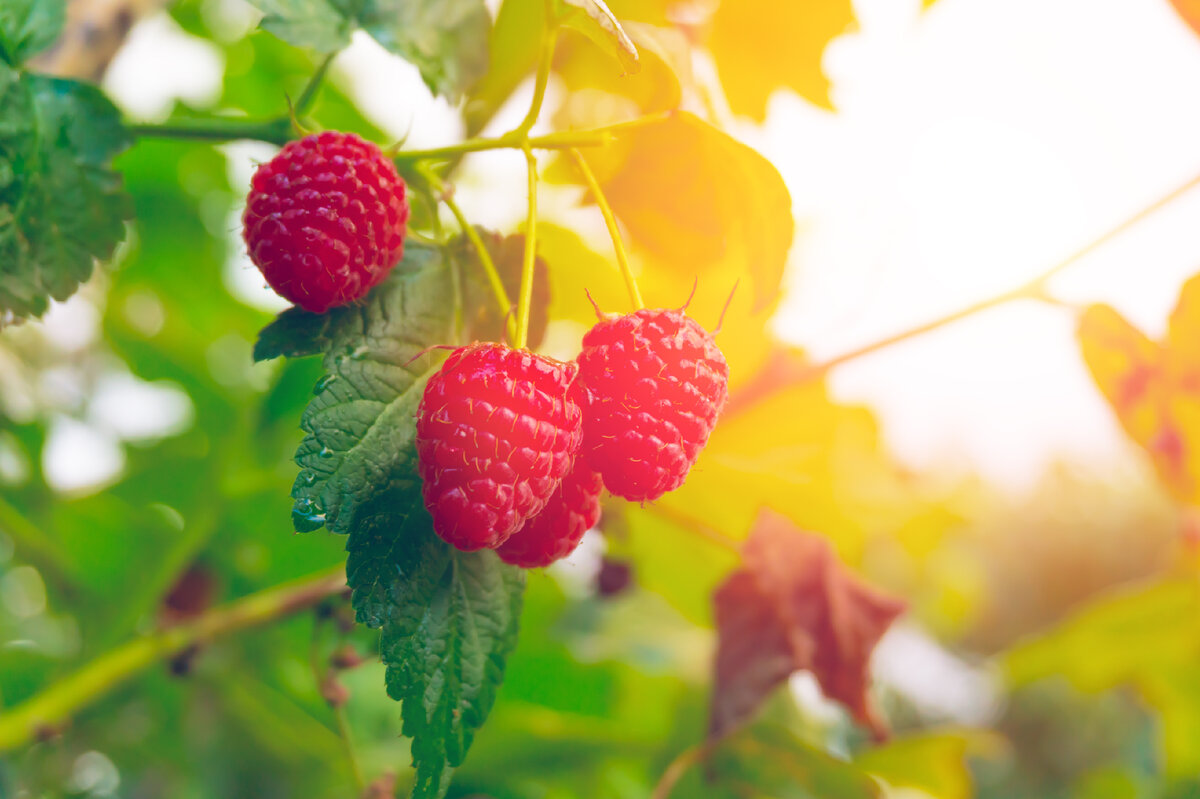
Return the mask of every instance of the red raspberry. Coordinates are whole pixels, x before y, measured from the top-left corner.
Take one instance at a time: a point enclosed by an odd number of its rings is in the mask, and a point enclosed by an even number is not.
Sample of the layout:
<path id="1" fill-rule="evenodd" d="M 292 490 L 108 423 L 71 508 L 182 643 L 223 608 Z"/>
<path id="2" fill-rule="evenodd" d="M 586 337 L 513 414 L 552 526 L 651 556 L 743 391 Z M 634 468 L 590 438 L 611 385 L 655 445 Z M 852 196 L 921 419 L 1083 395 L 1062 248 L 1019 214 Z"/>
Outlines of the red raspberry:
<path id="1" fill-rule="evenodd" d="M 577 367 L 497 343 L 477 343 L 456 349 L 427 384 L 417 415 L 417 449 L 425 503 L 433 518 L 435 531 L 447 542 L 464 551 L 497 547 L 541 511 L 573 465 L 582 434 L 580 407 L 567 395 Z"/>
<path id="2" fill-rule="evenodd" d="M 643 309 L 629 315 L 607 315 L 585 335 L 579 363 L 585 421 L 582 453 L 590 466 L 601 474 L 606 488 L 614 494 L 633 501 L 653 500 L 680 486 L 707 441 L 727 398 L 728 366 L 712 335 L 680 310 Z"/>
<path id="3" fill-rule="evenodd" d="M 405 184 L 393 164 L 375 144 L 363 140 L 354 134 L 326 131 L 288 143 L 276 157 L 260 166 L 254 175 L 243 218 L 243 233 L 251 258 L 274 290 L 282 297 L 316 314 L 362 297 L 388 274 L 402 256 L 405 228 L 409 215 Z"/>
<path id="4" fill-rule="evenodd" d="M 585 533 L 599 522 L 601 511 L 600 497 L 603 487 L 600 475 L 580 463 L 562 482 L 540 513 L 526 521 L 523 527 L 496 549 L 501 559 L 510 564 L 526 568 L 543 567 L 565 557 L 575 550 Z"/>

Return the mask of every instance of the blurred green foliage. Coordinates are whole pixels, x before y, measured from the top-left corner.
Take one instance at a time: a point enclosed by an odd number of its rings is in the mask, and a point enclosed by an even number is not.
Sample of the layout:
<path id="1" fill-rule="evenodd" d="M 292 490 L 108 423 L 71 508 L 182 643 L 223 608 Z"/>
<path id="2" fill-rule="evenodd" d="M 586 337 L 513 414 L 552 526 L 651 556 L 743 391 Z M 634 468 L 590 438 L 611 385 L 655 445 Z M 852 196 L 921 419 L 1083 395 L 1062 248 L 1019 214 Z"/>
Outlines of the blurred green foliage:
<path id="1" fill-rule="evenodd" d="M 610 595 L 582 565 L 529 575 L 520 638 L 492 713 L 450 790 L 450 797 L 631 799 L 647 796 L 674 758 L 703 739 L 712 648 L 710 590 L 735 564 L 734 556 L 687 533 L 687 513 L 700 514 L 741 538 L 758 508 L 749 483 L 833 541 L 842 555 L 874 581 L 913 601 L 912 629 L 928 630 L 930 647 L 953 663 L 947 682 L 971 674 L 986 709 L 967 713 L 934 684 L 934 701 L 883 677 L 879 693 L 898 729 L 892 742 L 874 746 L 837 709 L 784 691 L 757 721 L 684 775 L 673 795 L 691 797 L 1061 797 L 1171 799 L 1200 796 L 1200 606 L 1192 553 L 1176 550 L 1176 511 L 1144 474 L 1122 488 L 1055 474 L 1035 497 L 1018 504 L 974 484 L 939 489 L 888 464 L 869 412 L 836 405 L 818 386 L 793 390 L 738 416 L 719 432 L 697 480 L 658 511 L 606 509 L 608 555 L 633 569 L 632 588 Z M 323 530 L 297 537 L 288 528 L 300 418 L 323 371 L 317 358 L 254 364 L 252 342 L 272 316 L 240 300 L 230 284 L 240 198 L 226 146 L 141 139 L 117 161 L 137 219 L 113 266 L 91 282 L 78 299 L 99 313 L 99 337 L 82 352 L 57 347 L 30 325 L 0 335 L 0 703 L 8 708 L 171 613 L 188 613 L 345 562 L 346 539 Z M 395 771 L 402 787 L 412 781 L 398 707 L 384 695 L 378 633 L 348 624 L 346 602 L 331 600 L 315 610 L 212 643 L 146 672 L 82 710 L 68 728 L 0 760 L 0 796 L 343 797 L 353 794 L 351 768 L 318 676 L 334 649 L 350 645 L 368 661 L 341 673 L 358 758 L 368 778 Z M 61 493 L 48 484 L 42 461 L 55 419 L 88 417 L 88 397 L 105 374 L 118 372 L 181 389 L 192 409 L 186 430 L 119 444 L 126 465 L 101 492 Z M 317 67 L 317 58 L 259 31 L 231 39 L 210 28 L 212 0 L 183 0 L 170 11 L 185 31 L 215 43 L 227 65 L 218 109 L 262 119 L 277 116 Z M 537 4 L 508 0 L 493 36 L 492 67 L 466 112 L 470 129 L 481 128 L 535 63 L 518 21 L 538 17 Z M 585 265 L 605 290 L 617 279 L 610 263 L 564 229 L 543 229 L 546 260 Z M 317 123 L 384 139 L 336 84 L 325 87 L 313 114 Z M 551 274 L 551 316 L 559 321 L 590 312 L 563 298 L 584 282 L 577 269 Z M 663 24 L 662 3 L 612 3 L 620 17 Z M 55 392 L 43 376 L 68 374 L 82 386 L 76 394 Z M 908 660 L 899 668 L 932 669 L 930 661 Z M 1150 581 L 1113 591 L 1114 584 L 1137 577 Z"/>

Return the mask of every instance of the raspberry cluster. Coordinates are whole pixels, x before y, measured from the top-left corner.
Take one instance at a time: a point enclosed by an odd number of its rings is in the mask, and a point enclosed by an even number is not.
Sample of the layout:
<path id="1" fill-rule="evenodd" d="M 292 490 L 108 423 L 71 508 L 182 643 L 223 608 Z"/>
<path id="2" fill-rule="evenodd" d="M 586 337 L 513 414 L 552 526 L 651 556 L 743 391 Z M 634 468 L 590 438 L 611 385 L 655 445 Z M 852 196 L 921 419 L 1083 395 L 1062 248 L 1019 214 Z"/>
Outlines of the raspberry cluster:
<path id="1" fill-rule="evenodd" d="M 584 336 L 582 350 L 575 362 L 565 363 L 496 343 L 476 343 L 456 349 L 426 385 L 416 418 L 416 446 L 425 502 L 438 536 L 461 550 L 494 549 L 505 562 L 527 568 L 545 566 L 570 554 L 600 518 L 602 490 L 632 501 L 650 502 L 681 485 L 707 442 L 727 398 L 728 366 L 712 335 L 680 310 L 643 309 L 627 315 L 607 314 Z M 353 134 L 325 131 L 290 143 L 255 172 L 243 217 L 245 239 L 251 258 L 281 297 L 317 314 L 360 298 L 381 281 L 402 257 L 409 210 L 404 180 L 378 147 Z"/>
<path id="2" fill-rule="evenodd" d="M 711 334 L 679 310 L 641 310 L 629 315 L 605 315 L 584 338 L 576 363 L 563 363 L 498 344 L 478 343 L 458 348 L 427 385 L 417 417 L 417 446 L 426 504 L 433 518 L 436 533 L 463 551 L 491 547 L 508 563 L 527 568 L 545 566 L 570 554 L 600 518 L 602 489 L 631 501 L 649 502 L 680 486 L 706 443 L 727 398 L 728 367 Z"/>
<path id="3" fill-rule="evenodd" d="M 324 131 L 287 144 L 273 159 L 261 165 L 254 174 L 243 217 L 243 234 L 251 259 L 278 295 L 316 314 L 360 298 L 385 278 L 401 258 L 409 213 L 405 183 L 392 163 L 377 146 L 351 133 Z"/>

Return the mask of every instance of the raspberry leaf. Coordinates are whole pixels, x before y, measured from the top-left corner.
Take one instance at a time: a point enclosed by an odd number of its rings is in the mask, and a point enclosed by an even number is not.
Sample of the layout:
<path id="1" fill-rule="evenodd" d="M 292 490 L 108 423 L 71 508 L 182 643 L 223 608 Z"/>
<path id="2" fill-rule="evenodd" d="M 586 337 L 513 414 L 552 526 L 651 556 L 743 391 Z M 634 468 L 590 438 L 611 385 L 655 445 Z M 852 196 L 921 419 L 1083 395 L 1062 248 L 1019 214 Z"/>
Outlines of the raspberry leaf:
<path id="1" fill-rule="evenodd" d="M 827 539 L 800 531 L 783 517 L 766 511 L 743 548 L 743 566 L 731 574 L 714 594 L 718 646 L 709 733 L 711 739 L 720 739 L 752 717 L 767 697 L 797 669 L 811 670 L 827 696 L 845 705 L 855 717 L 881 736 L 885 728 L 867 701 L 868 658 L 884 632 L 904 610 L 904 604 L 861 583 L 837 559 Z"/>
<path id="2" fill-rule="evenodd" d="M 760 122 L 764 120 L 770 95 L 778 88 L 790 88 L 817 106 L 834 109 L 829 92 L 830 84 L 821 67 L 824 50 L 831 39 L 853 28 L 855 19 L 851 0 L 797 0 L 784 4 L 769 0 L 742 0 L 734 3 L 721 3 L 713 15 L 708 46 L 731 107 L 735 113 L 747 115 Z M 787 58 L 779 58 L 779 53 L 787 53 Z"/>
<path id="3" fill-rule="evenodd" d="M 632 239 L 658 262 L 657 272 L 674 286 L 687 285 L 698 276 L 703 286 L 712 283 L 728 285 L 749 273 L 756 311 L 775 303 L 794 233 L 791 196 L 775 166 L 756 151 L 690 113 L 677 112 L 652 123 L 634 125 L 618 130 L 616 147 L 598 148 L 587 156 L 616 215 L 625 223 Z"/>
<path id="4" fill-rule="evenodd" d="M 354 30 L 361 27 L 386 48 L 417 66 L 430 91 L 456 99 L 481 76 L 486 68 L 490 17 L 482 0 L 277 0 L 251 0 L 265 15 L 261 26 L 289 43 L 323 52 L 333 52 L 347 45 Z"/>
<path id="5" fill-rule="evenodd" d="M 437 249 L 411 241 L 398 268 L 360 304 L 345 305 L 320 315 L 294 308 L 286 311 L 262 332 L 255 351 L 256 359 L 322 353 L 326 372 L 300 422 L 306 434 L 295 455 L 301 471 L 292 489 L 294 526 L 302 533 L 326 526 L 333 533 L 349 533 L 357 526 L 360 508 L 376 495 L 420 485 L 415 475 L 414 416 L 426 381 L 441 361 L 436 352 L 416 358 L 429 346 L 453 341 L 452 281 L 446 257 Z"/>
<path id="6" fill-rule="evenodd" d="M 360 304 L 343 306 L 321 315 L 290 308 L 263 331 L 255 348 L 256 359 L 323 354 L 326 373 L 301 421 L 307 435 L 296 453 L 302 470 L 293 489 L 295 525 L 301 532 L 325 526 L 333 532 L 348 533 L 347 576 L 359 622 L 381 630 L 381 652 L 389 695 L 402 703 L 403 733 L 413 738 L 412 753 L 418 775 L 412 796 L 423 799 L 444 797 L 454 768 L 461 764 L 476 732 L 490 712 L 509 652 L 515 647 L 524 581 L 523 572 L 502 563 L 493 551 L 462 553 L 437 538 L 422 500 L 414 446 L 414 415 L 425 384 L 441 359 L 428 355 L 412 360 L 428 346 L 452 341 L 454 316 L 449 261 L 441 250 L 410 240 L 402 263 Z"/>
<path id="7" fill-rule="evenodd" d="M 108 258 L 124 235 L 124 220 L 131 216 L 131 201 L 121 189 L 119 176 L 109 169 L 112 158 L 131 143 L 114 106 L 92 85 L 23 72 L 0 65 L 0 312 L 7 311 L 18 317 L 44 314 L 50 298 L 65 299 L 92 273 L 95 260 Z"/>
<path id="8" fill-rule="evenodd" d="M 400 491 L 386 504 L 389 510 L 371 516 L 349 536 L 347 572 L 359 621 L 382 629 L 381 650 L 389 696 L 402 702 L 403 733 L 413 738 L 412 753 L 417 776 L 412 795 L 417 799 L 437 799 L 445 795 L 452 770 L 463 762 L 475 734 L 491 710 L 508 655 L 516 644 L 524 581 L 523 571 L 503 564 L 493 551 L 459 552 L 435 536 L 418 491 Z"/>
<path id="9" fill-rule="evenodd" d="M 52 44 L 59 34 L 65 21 L 65 0 L 6 0 L 0 7 L 0 59 L 12 66 L 18 66 L 27 58 L 43 50 Z"/>
<path id="10" fill-rule="evenodd" d="M 623 71 L 628 75 L 636 74 L 640 69 L 639 54 L 635 45 L 616 17 L 603 0 L 560 0 L 561 9 L 560 18 L 563 24 L 584 34 L 619 62 Z"/>

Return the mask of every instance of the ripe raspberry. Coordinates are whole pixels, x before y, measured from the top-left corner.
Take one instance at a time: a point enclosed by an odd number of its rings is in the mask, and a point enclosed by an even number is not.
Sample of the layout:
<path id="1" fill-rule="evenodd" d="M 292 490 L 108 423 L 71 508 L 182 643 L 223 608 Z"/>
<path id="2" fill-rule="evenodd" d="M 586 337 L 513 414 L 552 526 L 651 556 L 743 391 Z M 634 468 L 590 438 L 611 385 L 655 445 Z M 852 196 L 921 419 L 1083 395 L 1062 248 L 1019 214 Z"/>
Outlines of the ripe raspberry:
<path id="1" fill-rule="evenodd" d="M 463 551 L 497 547 L 540 511 L 572 468 L 582 435 L 580 407 L 567 395 L 577 367 L 495 343 L 477 343 L 456 349 L 427 384 L 417 416 L 417 449 L 425 503 L 433 517 L 435 531 L 445 540 Z"/>
<path id="2" fill-rule="evenodd" d="M 707 441 L 727 398 L 728 366 L 712 335 L 680 310 L 643 309 L 629 315 L 607 315 L 585 335 L 579 363 L 585 421 L 582 455 L 590 466 L 601 474 L 606 488 L 614 494 L 633 501 L 653 500 L 680 486 Z"/>
<path id="3" fill-rule="evenodd" d="M 355 134 L 326 131 L 288 143 L 276 157 L 260 166 L 254 175 L 243 218 L 243 234 L 252 260 L 278 295 L 316 314 L 359 298 L 384 279 L 403 254 L 404 229 L 409 216 L 405 184 L 396 169 L 375 144 L 364 141 Z"/>
<path id="4" fill-rule="evenodd" d="M 562 482 L 540 513 L 526 521 L 523 527 L 497 548 L 498 556 L 507 563 L 525 568 L 544 567 L 570 554 L 576 549 L 584 534 L 598 522 L 601 512 L 600 497 L 603 487 L 599 474 L 579 464 Z"/>

